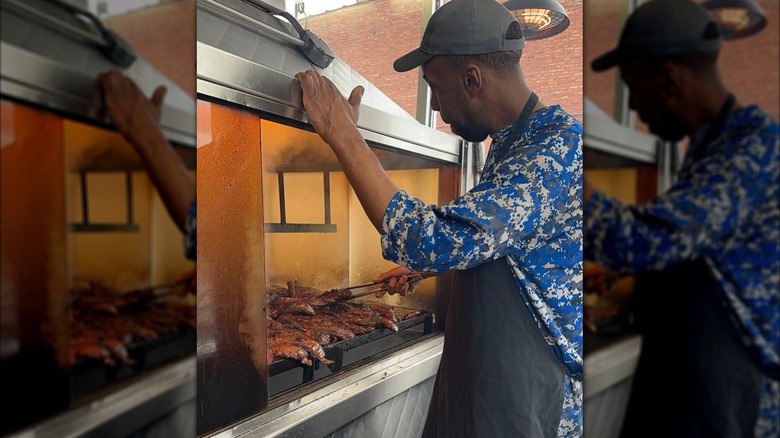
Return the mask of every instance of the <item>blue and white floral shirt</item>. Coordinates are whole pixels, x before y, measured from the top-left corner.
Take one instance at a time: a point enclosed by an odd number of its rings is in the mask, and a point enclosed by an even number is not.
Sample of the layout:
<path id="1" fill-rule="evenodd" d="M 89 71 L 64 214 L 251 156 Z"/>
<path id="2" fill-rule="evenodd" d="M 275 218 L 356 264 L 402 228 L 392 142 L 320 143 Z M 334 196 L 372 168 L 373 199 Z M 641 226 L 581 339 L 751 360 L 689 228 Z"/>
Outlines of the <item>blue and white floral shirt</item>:
<path id="1" fill-rule="evenodd" d="M 644 206 L 629 206 L 596 192 L 585 207 L 585 257 L 619 272 L 634 273 L 649 270 L 660 270 L 682 262 L 703 258 L 719 285 L 730 316 L 746 344 L 760 360 L 767 371 L 777 376 L 780 365 L 780 174 L 778 124 L 755 105 L 730 113 L 721 129 L 698 161 L 687 155 L 674 186 Z M 780 437 L 780 383 L 767 377 L 764 384 L 757 436 Z M 690 137 L 691 148 L 699 148 L 709 127 L 705 126 Z"/>
<path id="2" fill-rule="evenodd" d="M 522 133 L 513 144 L 509 144 L 511 124 L 495 134 L 479 183 L 473 189 L 444 206 L 427 205 L 400 190 L 388 205 L 383 222 L 382 239 L 383 254 L 386 259 L 416 271 L 437 272 L 468 269 L 506 256 L 518 290 L 547 342 L 568 371 L 565 396 L 558 437 L 576 437 L 582 434 L 582 153 L 582 125 L 557 105 L 534 112 Z"/>

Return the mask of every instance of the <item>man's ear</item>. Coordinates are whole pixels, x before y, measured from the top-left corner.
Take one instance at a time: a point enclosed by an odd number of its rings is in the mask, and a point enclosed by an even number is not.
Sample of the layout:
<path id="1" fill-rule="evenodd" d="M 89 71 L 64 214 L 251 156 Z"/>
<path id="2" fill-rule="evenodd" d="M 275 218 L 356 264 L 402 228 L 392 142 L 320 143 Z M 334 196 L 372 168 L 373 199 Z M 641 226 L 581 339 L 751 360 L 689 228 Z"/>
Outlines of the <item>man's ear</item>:
<path id="1" fill-rule="evenodd" d="M 684 85 L 685 77 L 681 66 L 668 61 L 662 63 L 659 79 L 660 84 L 660 89 L 664 96 L 669 97 L 678 97 Z"/>
<path id="2" fill-rule="evenodd" d="M 462 79 L 464 87 L 471 97 L 477 96 L 483 85 L 483 78 L 481 69 L 475 64 L 468 64 L 464 67 Z"/>

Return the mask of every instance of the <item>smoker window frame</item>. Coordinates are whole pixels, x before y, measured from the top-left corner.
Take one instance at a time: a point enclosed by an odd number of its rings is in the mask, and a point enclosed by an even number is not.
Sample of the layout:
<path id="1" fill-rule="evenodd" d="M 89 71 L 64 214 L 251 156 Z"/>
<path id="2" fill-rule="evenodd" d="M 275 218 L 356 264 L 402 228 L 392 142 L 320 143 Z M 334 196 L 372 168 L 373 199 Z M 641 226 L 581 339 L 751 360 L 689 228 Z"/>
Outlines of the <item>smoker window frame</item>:
<path id="1" fill-rule="evenodd" d="M 139 232 L 139 225 L 135 222 L 133 206 L 134 198 L 133 194 L 132 171 L 121 172 L 125 174 L 125 200 L 127 214 L 125 223 L 104 223 L 91 222 L 89 218 L 89 205 L 88 174 L 98 172 L 79 171 L 79 179 L 81 198 L 81 205 L 82 221 L 78 223 L 73 222 L 69 224 L 70 231 L 79 233 L 96 232 Z"/>
<path id="2" fill-rule="evenodd" d="M 331 222 L 330 185 L 330 171 L 322 169 L 323 180 L 324 216 L 322 224 L 310 223 L 287 223 L 284 177 L 285 173 L 300 172 L 319 172 L 319 170 L 309 170 L 304 168 L 296 170 L 280 170 L 276 171 L 279 189 L 279 202 L 280 222 L 276 223 L 265 223 L 265 232 L 270 233 L 333 233 L 337 232 L 337 225 Z"/>

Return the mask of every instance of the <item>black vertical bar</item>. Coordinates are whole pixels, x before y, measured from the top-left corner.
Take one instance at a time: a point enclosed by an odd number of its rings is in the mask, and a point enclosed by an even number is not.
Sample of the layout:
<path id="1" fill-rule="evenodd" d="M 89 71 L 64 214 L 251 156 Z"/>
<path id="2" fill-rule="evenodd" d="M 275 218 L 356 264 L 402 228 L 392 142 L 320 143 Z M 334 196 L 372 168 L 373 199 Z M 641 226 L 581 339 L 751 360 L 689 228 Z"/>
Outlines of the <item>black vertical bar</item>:
<path id="1" fill-rule="evenodd" d="M 88 198 L 87 181 L 86 172 L 82 171 L 80 174 L 81 189 L 82 205 L 82 224 L 89 224 L 88 205 Z"/>
<path id="2" fill-rule="evenodd" d="M 132 225 L 134 221 L 133 200 L 132 175 L 129 171 L 126 174 L 126 189 L 127 211 L 127 225 Z"/>
<path id="3" fill-rule="evenodd" d="M 327 357 L 335 362 L 331 365 L 329 365 L 330 370 L 334 373 L 340 371 L 343 366 L 344 360 L 344 349 L 338 346 L 334 346 L 334 348 L 330 349 L 329 352 L 331 355 L 331 357 Z"/>
<path id="4" fill-rule="evenodd" d="M 325 224 L 331 224 L 330 194 L 330 183 L 329 172 L 323 172 L 324 184 L 324 202 Z"/>
<path id="5" fill-rule="evenodd" d="M 433 320 L 432 316 L 429 314 L 424 318 L 424 334 L 429 334 L 432 332 L 433 326 Z"/>
<path id="6" fill-rule="evenodd" d="M 314 378 L 314 367 L 312 366 L 308 366 L 304 365 L 303 368 L 303 383 L 311 382 Z"/>
<path id="7" fill-rule="evenodd" d="M 285 225 L 286 221 L 286 208 L 285 204 L 284 183 L 284 172 L 277 172 L 278 178 L 279 192 L 280 214 L 280 223 Z"/>

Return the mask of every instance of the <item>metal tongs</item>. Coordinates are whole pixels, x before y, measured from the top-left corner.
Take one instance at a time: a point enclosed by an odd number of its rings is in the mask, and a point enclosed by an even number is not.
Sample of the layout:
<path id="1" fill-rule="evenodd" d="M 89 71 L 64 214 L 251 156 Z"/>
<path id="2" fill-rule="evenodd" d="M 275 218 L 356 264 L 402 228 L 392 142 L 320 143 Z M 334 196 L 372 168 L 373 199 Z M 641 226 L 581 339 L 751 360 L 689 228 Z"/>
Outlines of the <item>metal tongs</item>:
<path id="1" fill-rule="evenodd" d="M 185 286 L 193 279 L 190 278 L 185 278 L 174 282 L 154 285 L 147 287 L 135 289 L 127 292 L 127 294 L 131 294 L 137 297 L 140 301 L 153 300 L 170 295 L 177 291 L 180 287 Z"/>
<path id="2" fill-rule="evenodd" d="M 339 289 L 344 290 L 353 290 L 371 287 L 373 286 L 373 288 L 367 291 L 356 293 L 352 293 L 352 295 L 344 300 L 349 300 L 374 294 L 381 291 L 386 290 L 389 279 L 388 279 L 380 283 L 368 283 Z M 423 280 L 424 278 L 422 273 L 411 273 L 407 275 L 407 282 L 409 285 Z"/>

